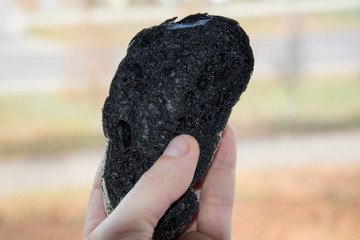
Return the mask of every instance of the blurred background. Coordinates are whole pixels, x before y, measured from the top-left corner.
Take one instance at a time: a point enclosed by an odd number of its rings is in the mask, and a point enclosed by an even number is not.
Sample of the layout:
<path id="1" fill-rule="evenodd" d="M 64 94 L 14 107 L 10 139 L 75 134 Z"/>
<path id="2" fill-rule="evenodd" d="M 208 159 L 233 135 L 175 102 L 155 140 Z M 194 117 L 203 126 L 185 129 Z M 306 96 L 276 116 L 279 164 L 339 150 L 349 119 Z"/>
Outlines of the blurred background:
<path id="1" fill-rule="evenodd" d="M 181 18 L 193 13 L 206 12 L 236 19 L 249 35 L 255 58 L 255 70 L 249 86 L 234 109 L 230 121 L 236 127 L 238 135 L 238 170 L 232 232 L 233 239 L 302 240 L 318 239 L 360 240 L 360 0 L 260 0 L 197 0 L 1 0 L 0 7 L 0 239 L 81 239 L 83 223 L 91 184 L 105 144 L 101 122 L 101 109 L 107 94 L 110 82 L 121 59 L 125 56 L 127 45 L 133 36 L 143 28 L 158 24 L 174 16 Z"/>

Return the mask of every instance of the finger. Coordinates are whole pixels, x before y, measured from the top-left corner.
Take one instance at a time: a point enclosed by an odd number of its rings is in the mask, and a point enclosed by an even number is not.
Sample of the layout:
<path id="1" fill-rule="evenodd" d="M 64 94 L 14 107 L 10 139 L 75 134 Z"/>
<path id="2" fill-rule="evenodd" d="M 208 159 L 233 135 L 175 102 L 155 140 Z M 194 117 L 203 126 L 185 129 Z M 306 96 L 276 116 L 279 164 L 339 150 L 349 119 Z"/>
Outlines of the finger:
<path id="1" fill-rule="evenodd" d="M 197 163 L 199 155 L 199 147 L 197 142 L 193 137 L 186 135 L 182 135 L 173 139 L 165 150 L 163 154 L 149 170 L 143 174 L 132 190 L 128 193 L 120 203 L 103 223 L 100 229 L 96 229 L 99 239 L 107 239 L 122 238 L 130 236 L 140 239 L 151 239 L 153 231 L 158 221 L 173 202 L 186 192 L 191 183 Z"/>
<path id="2" fill-rule="evenodd" d="M 211 240 L 210 238 L 198 232 L 196 232 L 192 231 L 192 232 L 187 233 L 179 239 L 182 240 Z"/>
<path id="3" fill-rule="evenodd" d="M 106 214 L 104 208 L 101 188 L 100 183 L 100 166 L 99 166 L 96 172 L 95 177 L 90 195 L 88 206 L 88 209 L 86 214 L 84 227 L 83 238 L 87 238 L 92 231 L 106 218 Z"/>
<path id="4" fill-rule="evenodd" d="M 213 239 L 230 239 L 231 235 L 231 224 L 232 210 L 234 198 L 235 178 L 236 156 L 236 135 L 235 130 L 232 126 L 228 125 L 222 135 L 219 147 L 214 157 L 214 159 L 208 171 L 202 186 L 200 200 L 197 230 L 207 236 Z"/>

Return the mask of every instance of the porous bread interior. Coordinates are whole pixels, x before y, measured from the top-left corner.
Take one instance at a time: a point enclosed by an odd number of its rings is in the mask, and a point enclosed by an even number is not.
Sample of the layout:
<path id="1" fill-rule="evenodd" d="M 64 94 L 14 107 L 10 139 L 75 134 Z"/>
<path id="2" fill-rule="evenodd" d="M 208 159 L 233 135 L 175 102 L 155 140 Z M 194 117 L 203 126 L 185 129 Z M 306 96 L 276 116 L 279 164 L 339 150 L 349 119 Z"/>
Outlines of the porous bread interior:
<path id="1" fill-rule="evenodd" d="M 109 140 L 107 139 L 104 151 L 103 158 L 101 164 L 101 186 L 103 194 L 103 199 L 105 211 L 108 216 L 112 211 L 113 211 L 108 194 L 106 186 L 105 178 L 103 178 L 106 164 L 106 160 L 107 152 L 109 144 Z"/>

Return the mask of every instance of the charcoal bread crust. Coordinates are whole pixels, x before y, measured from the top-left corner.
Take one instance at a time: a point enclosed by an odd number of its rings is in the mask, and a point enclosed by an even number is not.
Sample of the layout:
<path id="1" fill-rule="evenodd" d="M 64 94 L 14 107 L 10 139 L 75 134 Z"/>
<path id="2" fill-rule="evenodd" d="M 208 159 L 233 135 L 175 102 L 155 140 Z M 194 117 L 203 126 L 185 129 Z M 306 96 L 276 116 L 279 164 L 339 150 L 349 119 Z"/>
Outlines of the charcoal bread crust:
<path id="1" fill-rule="evenodd" d="M 139 179 L 154 163 L 163 152 L 171 139 L 180 134 L 189 134 L 196 138 L 200 147 L 200 155 L 192 183 L 193 184 L 202 178 L 206 172 L 219 143 L 221 133 L 225 127 L 232 108 L 246 88 L 253 70 L 254 60 L 248 37 L 236 21 L 223 17 L 204 14 L 195 14 L 176 22 L 173 18 L 161 24 L 141 31 L 131 40 L 125 57 L 120 63 L 111 84 L 109 94 L 103 108 L 103 127 L 107 142 L 101 169 L 101 183 L 106 213 L 110 214 L 113 210 Z M 153 237 L 155 239 L 177 239 L 198 209 L 197 196 L 190 187 L 182 197 L 173 203 L 157 224 Z"/>

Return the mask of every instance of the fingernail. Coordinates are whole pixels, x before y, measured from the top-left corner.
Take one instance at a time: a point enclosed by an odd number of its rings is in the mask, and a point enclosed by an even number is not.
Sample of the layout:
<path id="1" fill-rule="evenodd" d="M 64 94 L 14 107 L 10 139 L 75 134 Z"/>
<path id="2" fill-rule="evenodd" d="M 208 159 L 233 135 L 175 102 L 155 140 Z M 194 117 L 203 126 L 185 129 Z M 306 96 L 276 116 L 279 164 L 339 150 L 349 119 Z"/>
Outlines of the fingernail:
<path id="1" fill-rule="evenodd" d="M 176 137 L 169 143 L 163 154 L 164 155 L 175 157 L 180 157 L 185 155 L 189 150 L 189 145 L 185 135 L 181 135 Z"/>

